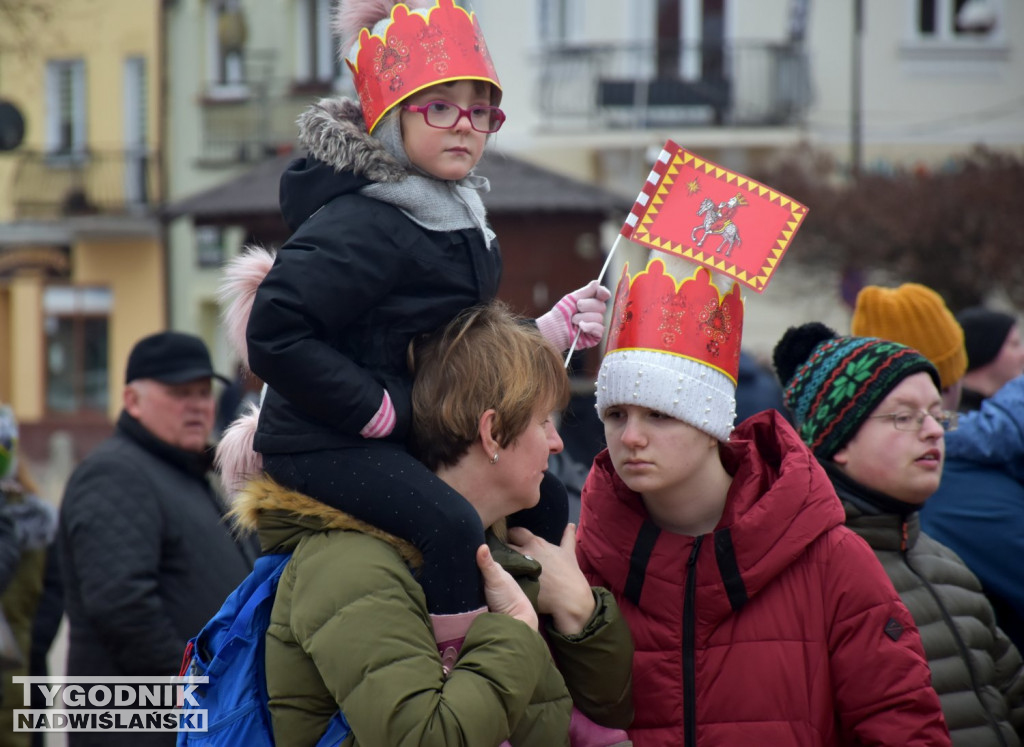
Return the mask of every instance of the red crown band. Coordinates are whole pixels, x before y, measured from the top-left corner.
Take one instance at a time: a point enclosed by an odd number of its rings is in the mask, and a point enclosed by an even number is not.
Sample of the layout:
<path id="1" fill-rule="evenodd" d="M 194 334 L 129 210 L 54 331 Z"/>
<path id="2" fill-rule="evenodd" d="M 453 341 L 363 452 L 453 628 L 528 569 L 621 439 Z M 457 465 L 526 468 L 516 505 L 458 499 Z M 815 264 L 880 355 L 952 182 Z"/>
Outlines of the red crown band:
<path id="1" fill-rule="evenodd" d="M 709 270 L 699 267 L 691 277 L 679 282 L 665 272 L 665 264 L 659 259 L 652 259 L 645 270 L 631 279 L 626 266 L 618 286 L 606 351 L 606 355 L 616 350 L 648 350 L 676 355 L 693 360 L 722 372 L 735 384 L 738 374 L 743 318 L 743 304 L 738 283 L 723 296 L 713 281 Z"/>

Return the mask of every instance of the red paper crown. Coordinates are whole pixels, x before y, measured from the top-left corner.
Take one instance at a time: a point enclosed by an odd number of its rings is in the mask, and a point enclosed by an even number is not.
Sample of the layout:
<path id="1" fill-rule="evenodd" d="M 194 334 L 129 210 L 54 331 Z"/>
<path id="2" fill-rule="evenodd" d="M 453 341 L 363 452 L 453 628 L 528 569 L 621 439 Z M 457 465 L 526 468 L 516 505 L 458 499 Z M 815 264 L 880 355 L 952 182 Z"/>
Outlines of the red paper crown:
<path id="1" fill-rule="evenodd" d="M 724 297 L 713 281 L 709 270 L 701 267 L 692 276 L 679 283 L 665 272 L 665 264 L 659 259 L 651 259 L 645 271 L 630 279 L 628 264 L 618 284 L 606 354 L 619 350 L 639 349 L 665 353 L 693 360 L 719 370 L 735 383 L 738 373 L 743 321 L 743 304 L 738 283 Z"/>
<path id="2" fill-rule="evenodd" d="M 455 5 L 454 0 L 437 0 L 436 4 L 425 13 L 411 11 L 404 3 L 393 6 L 389 23 L 380 37 L 364 28 L 346 61 L 352 73 L 368 131 L 372 130 L 386 113 L 402 100 L 424 88 L 447 81 L 469 79 L 489 82 L 500 92 L 500 85 L 475 14 Z"/>

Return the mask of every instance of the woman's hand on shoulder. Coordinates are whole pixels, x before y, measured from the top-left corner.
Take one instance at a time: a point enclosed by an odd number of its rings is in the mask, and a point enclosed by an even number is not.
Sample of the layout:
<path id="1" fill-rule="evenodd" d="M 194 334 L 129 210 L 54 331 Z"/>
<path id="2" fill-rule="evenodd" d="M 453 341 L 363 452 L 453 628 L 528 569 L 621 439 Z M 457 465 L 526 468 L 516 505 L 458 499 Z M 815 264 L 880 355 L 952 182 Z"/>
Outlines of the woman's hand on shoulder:
<path id="1" fill-rule="evenodd" d="M 525 623 L 535 630 L 539 629 L 537 613 L 528 598 L 511 575 L 494 560 L 486 544 L 478 548 L 476 558 L 483 578 L 485 599 L 490 612 L 508 615 Z"/>
<path id="2" fill-rule="evenodd" d="M 596 605 L 592 589 L 579 567 L 575 550 L 575 525 L 570 523 L 564 531 L 560 545 L 555 545 L 521 527 L 513 527 L 509 529 L 510 546 L 519 552 L 536 560 L 542 567 L 538 600 L 539 612 L 552 615 L 554 628 L 563 635 L 576 635 L 580 633 L 593 615 Z"/>

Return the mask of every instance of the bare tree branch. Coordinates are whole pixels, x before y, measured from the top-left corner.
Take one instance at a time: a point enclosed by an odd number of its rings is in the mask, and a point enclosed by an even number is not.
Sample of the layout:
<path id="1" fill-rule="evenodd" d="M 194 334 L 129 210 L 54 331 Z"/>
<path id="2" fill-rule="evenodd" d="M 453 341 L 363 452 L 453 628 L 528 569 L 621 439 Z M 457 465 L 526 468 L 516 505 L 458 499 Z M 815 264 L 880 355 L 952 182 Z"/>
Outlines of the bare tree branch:
<path id="1" fill-rule="evenodd" d="M 57 7 L 58 0 L 0 0 L 0 50 L 12 50 L 23 53 L 27 51 L 40 41 L 39 33 L 44 25 L 50 20 Z"/>
<path id="2" fill-rule="evenodd" d="M 771 172 L 762 175 L 761 179 L 809 206 L 810 212 L 790 251 L 805 262 L 855 270 L 886 269 L 902 281 L 920 282 L 937 290 L 954 311 L 983 301 L 993 289 L 1002 289 L 1016 306 L 1024 309 L 1024 263 L 1020 258 L 1020 195 L 1024 193 L 1024 158 L 979 148 L 939 171 L 900 171 L 890 174 L 866 174 L 850 185 L 836 185 L 829 177 L 836 172 L 825 157 L 806 151 L 797 153 Z"/>

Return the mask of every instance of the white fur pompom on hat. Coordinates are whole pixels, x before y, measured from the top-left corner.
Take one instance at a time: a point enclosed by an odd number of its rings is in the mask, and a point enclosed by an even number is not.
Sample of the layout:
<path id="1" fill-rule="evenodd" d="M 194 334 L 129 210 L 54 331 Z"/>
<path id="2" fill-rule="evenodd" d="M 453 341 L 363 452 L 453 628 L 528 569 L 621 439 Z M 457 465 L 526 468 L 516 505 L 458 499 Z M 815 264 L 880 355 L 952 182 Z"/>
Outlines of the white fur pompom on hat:
<path id="1" fill-rule="evenodd" d="M 392 9 L 399 4 L 403 4 L 412 9 L 427 9 L 433 4 L 426 0 L 406 0 L 400 3 L 393 0 L 338 0 L 334 8 L 332 22 L 332 31 L 340 43 L 339 52 L 343 59 L 358 39 L 362 29 L 373 30 L 376 24 L 390 18 Z"/>

